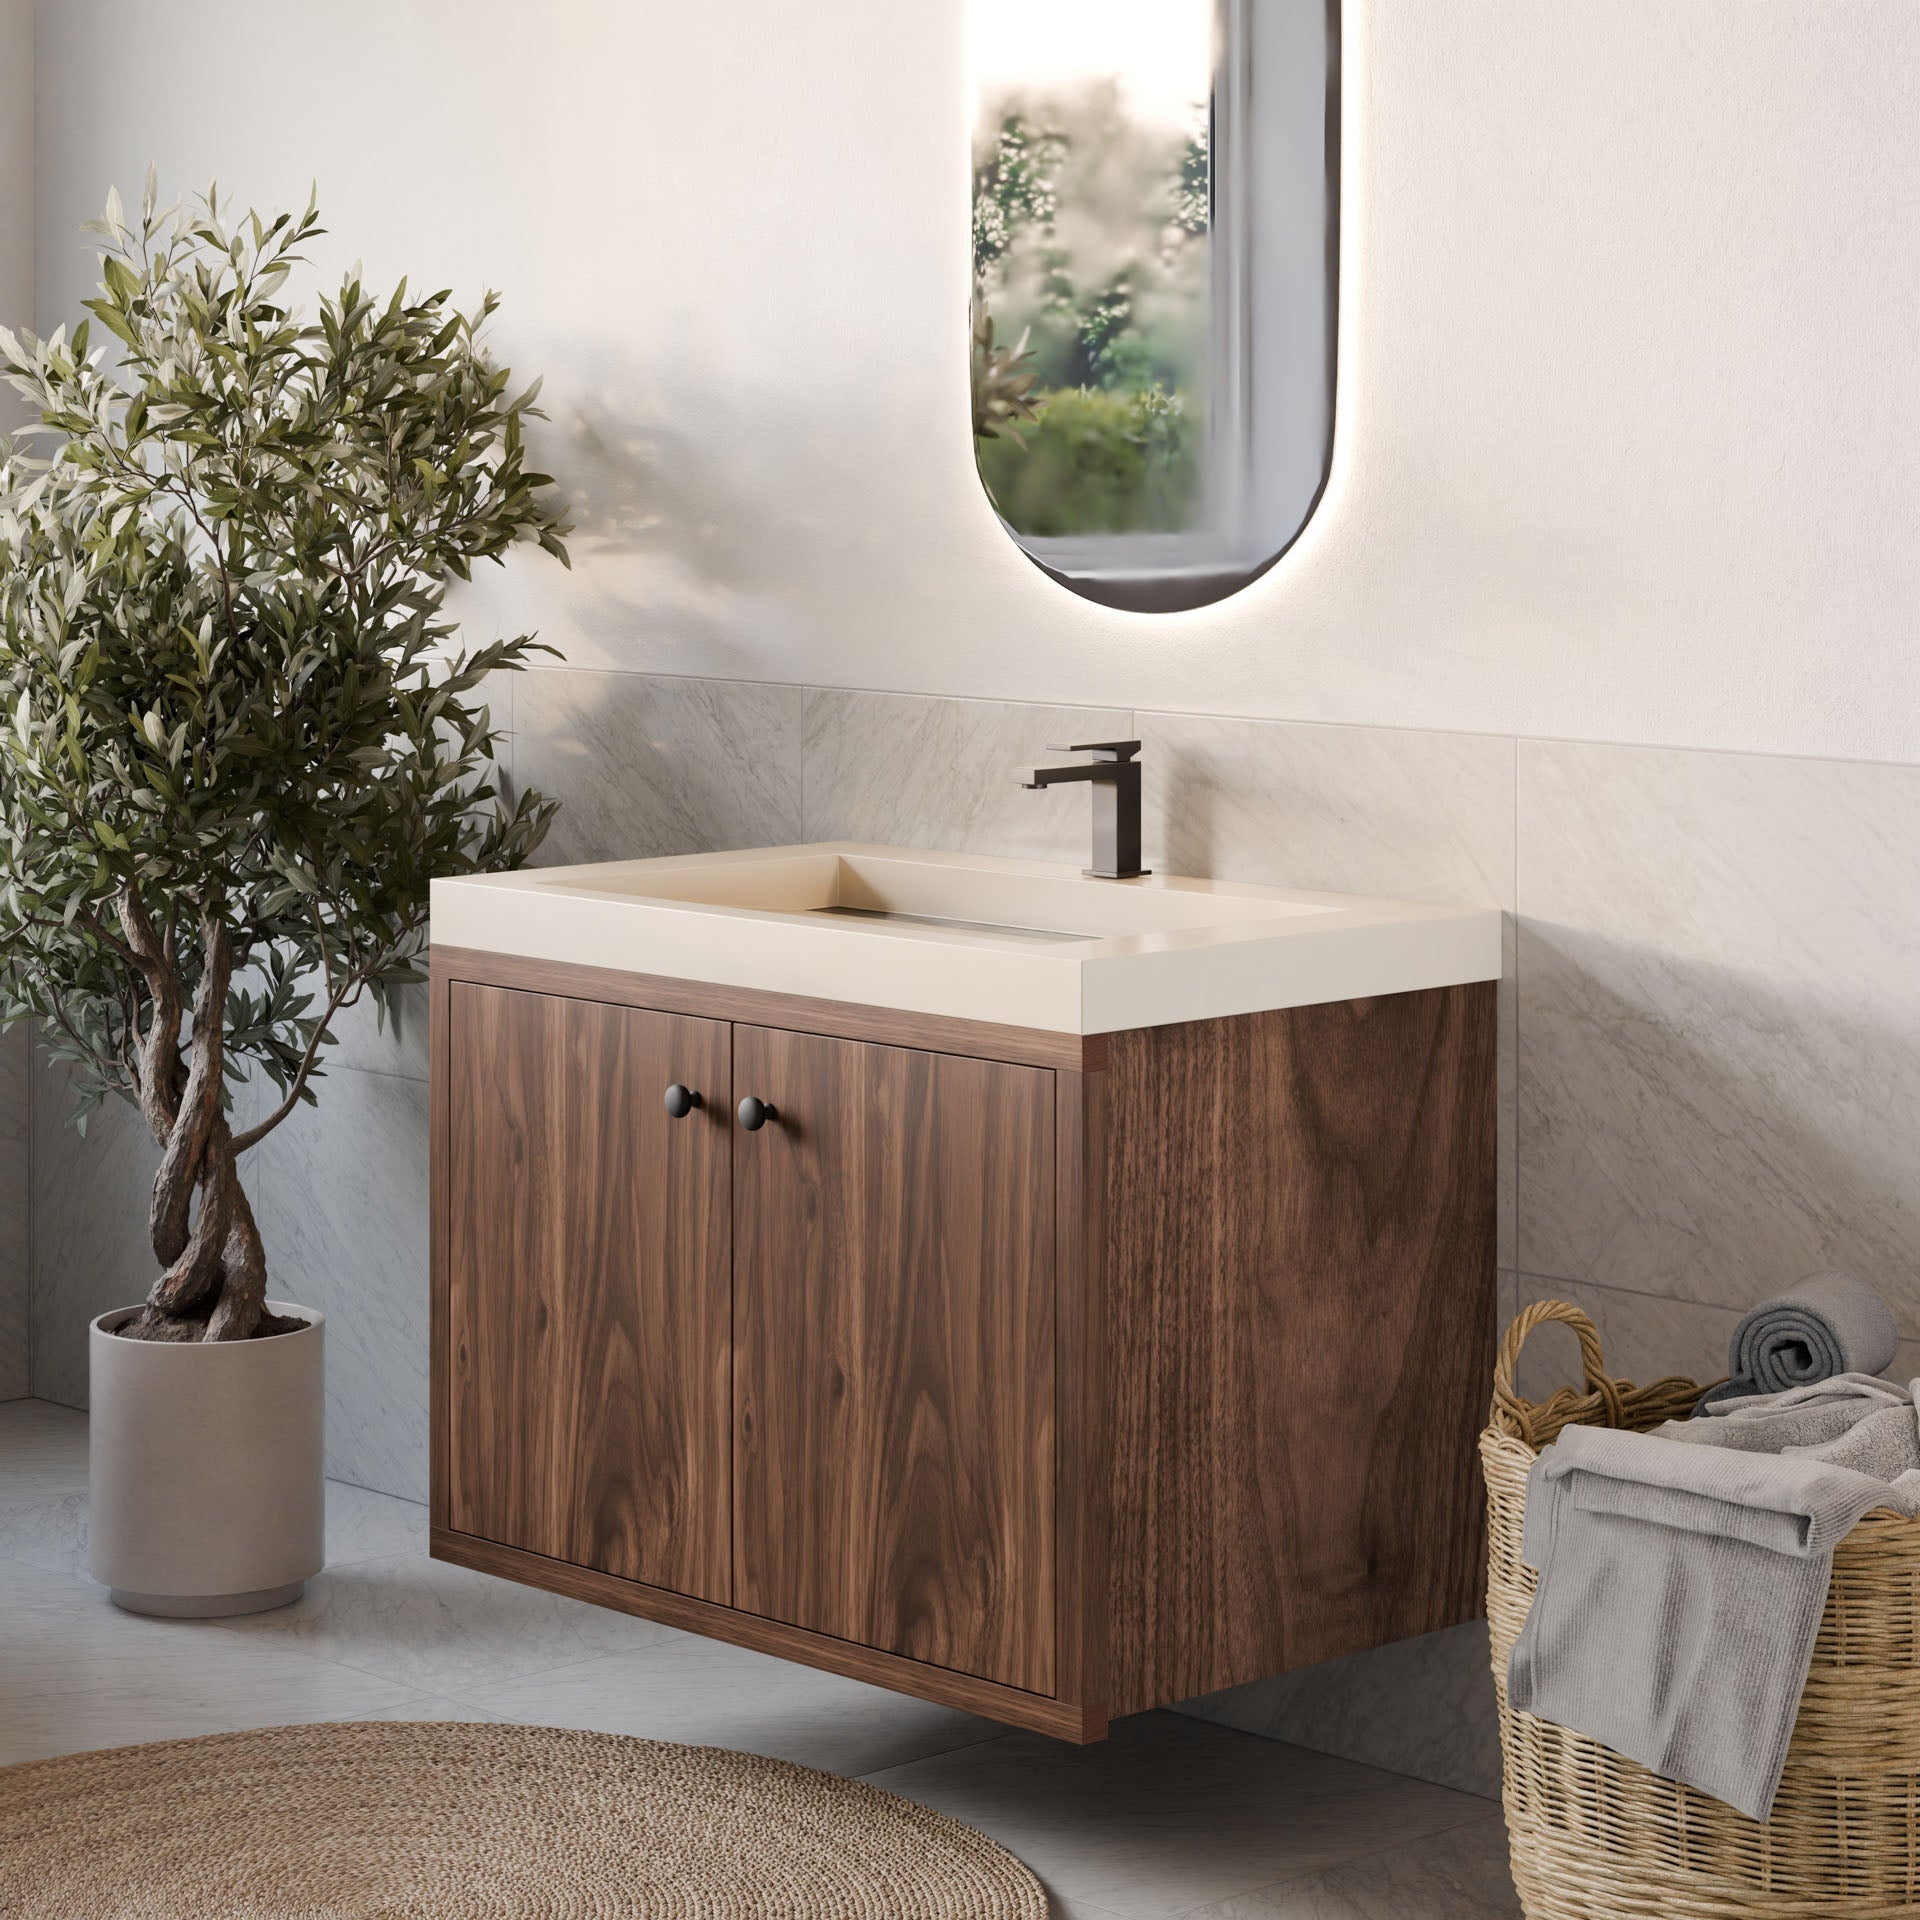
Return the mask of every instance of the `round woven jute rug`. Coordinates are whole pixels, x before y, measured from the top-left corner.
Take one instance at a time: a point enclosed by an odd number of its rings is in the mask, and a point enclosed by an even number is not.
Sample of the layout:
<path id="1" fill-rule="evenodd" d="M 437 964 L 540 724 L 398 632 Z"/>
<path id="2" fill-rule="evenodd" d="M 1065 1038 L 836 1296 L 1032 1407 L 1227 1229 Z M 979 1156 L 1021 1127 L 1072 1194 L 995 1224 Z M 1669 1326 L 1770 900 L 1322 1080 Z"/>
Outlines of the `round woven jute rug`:
<path id="1" fill-rule="evenodd" d="M 1046 1920 L 1047 1899 L 1031 1872 L 994 1842 L 950 1818 L 861 1783 L 757 1756 L 586 1732 L 516 1726 L 427 1723 L 348 1723 L 252 1731 L 69 1756 L 0 1770 L 0 1911 L 41 1920 L 464 1920 L 478 1917 L 698 1920 Z"/>

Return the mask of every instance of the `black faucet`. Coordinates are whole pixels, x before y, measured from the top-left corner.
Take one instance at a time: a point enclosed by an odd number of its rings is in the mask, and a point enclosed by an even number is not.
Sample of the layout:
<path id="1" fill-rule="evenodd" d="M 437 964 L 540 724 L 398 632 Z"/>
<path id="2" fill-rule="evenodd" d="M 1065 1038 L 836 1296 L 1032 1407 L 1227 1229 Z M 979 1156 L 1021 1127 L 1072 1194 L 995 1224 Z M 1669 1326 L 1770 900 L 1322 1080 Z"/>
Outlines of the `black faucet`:
<path id="1" fill-rule="evenodd" d="M 1141 865 L 1141 768 L 1135 757 L 1142 750 L 1140 740 L 1086 743 L 1063 747 L 1048 746 L 1050 752 L 1090 753 L 1099 756 L 1091 763 L 1036 769 L 1031 779 L 1020 784 L 1031 791 L 1062 783 L 1086 782 L 1092 785 L 1093 864 L 1085 870 L 1092 877 L 1129 879 L 1148 872 Z"/>

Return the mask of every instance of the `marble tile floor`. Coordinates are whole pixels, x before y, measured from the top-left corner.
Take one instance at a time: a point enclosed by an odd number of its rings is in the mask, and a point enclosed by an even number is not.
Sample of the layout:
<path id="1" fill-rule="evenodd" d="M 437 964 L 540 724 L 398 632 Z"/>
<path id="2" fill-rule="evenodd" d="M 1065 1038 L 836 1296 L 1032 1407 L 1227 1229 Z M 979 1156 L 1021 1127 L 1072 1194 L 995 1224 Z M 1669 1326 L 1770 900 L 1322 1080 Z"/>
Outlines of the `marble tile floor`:
<path id="1" fill-rule="evenodd" d="M 252 1726 L 347 1718 L 500 1719 L 595 1728 L 766 1753 L 871 1780 L 993 1833 L 1046 1882 L 1058 1920 L 1502 1920 L 1516 1915 L 1498 1809 L 1489 1801 L 1168 1712 L 1122 1721 L 1106 1744 L 1081 1750 L 827 1675 L 428 1561 L 422 1507 L 336 1482 L 329 1486 L 329 1567 L 294 1608 L 232 1622 L 161 1622 L 119 1614 L 85 1574 L 86 1416 L 39 1400 L 0 1403 L 0 1764 L 87 1748 Z"/>

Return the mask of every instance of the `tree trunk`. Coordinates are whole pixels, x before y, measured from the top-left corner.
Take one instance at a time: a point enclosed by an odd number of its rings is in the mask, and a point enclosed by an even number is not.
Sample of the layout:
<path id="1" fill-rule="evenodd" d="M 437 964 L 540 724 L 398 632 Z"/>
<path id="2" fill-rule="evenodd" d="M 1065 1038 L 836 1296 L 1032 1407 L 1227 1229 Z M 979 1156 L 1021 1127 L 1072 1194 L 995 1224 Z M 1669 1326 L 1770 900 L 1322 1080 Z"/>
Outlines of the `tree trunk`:
<path id="1" fill-rule="evenodd" d="M 280 1331 L 292 1324 L 265 1313 L 266 1263 L 263 1241 L 238 1174 L 230 1131 L 223 1115 L 203 1147 L 189 1241 L 180 1258 L 157 1278 L 139 1317 L 121 1330 L 132 1337 L 165 1341 L 227 1341 Z"/>
<path id="2" fill-rule="evenodd" d="M 223 1141 L 221 1150 L 226 1160 L 232 1205 L 221 1261 L 221 1288 L 204 1336 L 209 1340 L 232 1340 L 250 1338 L 257 1332 L 279 1331 L 285 1323 L 273 1319 L 265 1311 L 266 1264 L 264 1246 L 252 1210 L 233 1168 L 232 1148 Z"/>
<path id="3" fill-rule="evenodd" d="M 231 934 L 217 910 L 201 917 L 201 969 L 192 1008 L 189 1058 L 180 1058 L 181 999 L 171 932 L 163 941 L 131 885 L 121 901 L 122 923 L 147 975 L 154 1008 L 142 1046 L 141 1105 L 162 1151 L 149 1209 L 150 1240 L 161 1270 L 140 1313 L 121 1330 L 125 1336 L 158 1341 L 228 1341 L 285 1331 L 299 1324 L 265 1313 L 266 1262 L 262 1237 L 239 1179 L 232 1132 L 222 1109 L 226 999 L 232 970 Z"/>

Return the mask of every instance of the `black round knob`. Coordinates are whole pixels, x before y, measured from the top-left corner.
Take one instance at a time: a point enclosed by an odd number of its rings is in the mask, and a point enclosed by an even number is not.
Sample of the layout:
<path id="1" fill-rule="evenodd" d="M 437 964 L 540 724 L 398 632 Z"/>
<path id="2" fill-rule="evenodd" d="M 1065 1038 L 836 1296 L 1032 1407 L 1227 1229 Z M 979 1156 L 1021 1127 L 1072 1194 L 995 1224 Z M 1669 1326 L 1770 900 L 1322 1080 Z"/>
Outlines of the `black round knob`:
<path id="1" fill-rule="evenodd" d="M 681 1119 L 704 1104 L 702 1095 L 677 1082 L 672 1084 L 665 1090 L 664 1103 L 668 1115 L 676 1120 Z"/>
<path id="2" fill-rule="evenodd" d="M 742 1127 L 749 1131 L 758 1131 L 769 1121 L 779 1119 L 775 1106 L 749 1094 L 738 1104 L 737 1117 Z"/>

